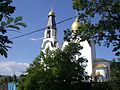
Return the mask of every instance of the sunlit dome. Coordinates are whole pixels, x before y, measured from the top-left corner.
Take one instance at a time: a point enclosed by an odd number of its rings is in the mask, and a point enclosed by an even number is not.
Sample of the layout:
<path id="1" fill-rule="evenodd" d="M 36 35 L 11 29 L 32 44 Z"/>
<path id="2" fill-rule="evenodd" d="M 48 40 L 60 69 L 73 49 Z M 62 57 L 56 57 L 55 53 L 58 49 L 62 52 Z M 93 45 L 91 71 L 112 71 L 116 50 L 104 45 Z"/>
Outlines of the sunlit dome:
<path id="1" fill-rule="evenodd" d="M 105 68 L 107 67 L 103 64 L 97 64 L 96 63 L 95 68 Z"/>
<path id="2" fill-rule="evenodd" d="M 72 31 L 74 31 L 78 30 L 81 26 L 81 24 L 78 17 L 76 19 L 71 26 Z"/>
<path id="3" fill-rule="evenodd" d="M 55 14 L 52 8 L 48 15 L 49 16 L 55 16 Z"/>

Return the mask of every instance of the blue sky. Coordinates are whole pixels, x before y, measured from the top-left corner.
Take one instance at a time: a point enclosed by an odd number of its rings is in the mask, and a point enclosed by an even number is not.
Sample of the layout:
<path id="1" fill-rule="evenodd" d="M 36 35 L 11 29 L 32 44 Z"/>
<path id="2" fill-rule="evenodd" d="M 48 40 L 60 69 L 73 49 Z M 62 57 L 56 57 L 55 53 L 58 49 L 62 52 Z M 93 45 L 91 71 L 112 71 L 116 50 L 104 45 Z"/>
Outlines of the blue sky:
<path id="1" fill-rule="evenodd" d="M 13 0 L 13 4 L 16 8 L 15 13 L 11 16 L 15 17 L 17 16 L 21 16 L 23 17 L 23 21 L 26 22 L 27 26 L 27 28 L 21 28 L 20 33 L 16 32 L 10 31 L 12 32 L 8 32 L 9 37 L 12 37 L 10 38 L 17 36 L 27 33 L 31 32 L 32 31 L 40 29 L 46 26 L 47 24 L 48 14 L 51 8 L 52 7 L 56 15 L 56 22 L 58 22 L 60 21 L 76 15 L 76 11 L 73 10 L 72 5 L 72 0 L 36 0 Z M 43 38 L 44 29 L 43 31 L 37 32 L 33 34 L 23 37 L 16 39 L 13 40 L 13 45 L 10 46 L 12 47 L 8 52 L 8 58 L 0 57 L 1 62 L 2 61 L 6 60 L 9 61 L 13 61 L 17 63 L 31 63 L 37 55 L 39 55 L 41 44 L 42 42 L 43 41 L 38 38 Z M 112 54 L 112 47 L 108 48 L 96 46 L 96 56 L 99 58 L 103 58 L 111 60 L 111 59 L 115 57 L 114 54 L 113 52 Z M 58 35 L 58 40 L 61 44 L 63 41 L 63 31 L 68 28 L 70 29 L 72 23 L 75 19 L 76 18 L 72 19 L 59 25 L 57 25 Z M 39 39 L 40 40 L 32 40 L 34 39 Z M 96 21 L 97 19 L 97 18 L 93 20 Z"/>

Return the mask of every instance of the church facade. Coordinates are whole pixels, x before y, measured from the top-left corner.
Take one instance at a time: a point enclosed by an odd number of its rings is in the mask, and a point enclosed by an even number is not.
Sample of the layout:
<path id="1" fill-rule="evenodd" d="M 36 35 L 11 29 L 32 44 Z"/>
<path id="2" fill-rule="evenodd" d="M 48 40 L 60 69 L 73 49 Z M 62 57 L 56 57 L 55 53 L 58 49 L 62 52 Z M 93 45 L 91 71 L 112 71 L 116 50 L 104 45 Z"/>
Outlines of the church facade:
<path id="1" fill-rule="evenodd" d="M 85 69 L 85 71 L 86 71 L 88 75 L 92 77 L 92 80 L 95 80 L 99 82 L 107 81 L 109 79 L 110 75 L 109 72 L 110 74 L 110 62 L 104 61 L 105 62 L 101 61 L 96 61 L 96 54 L 94 42 L 91 39 L 91 43 L 89 45 L 88 41 L 86 41 L 80 42 L 80 45 L 84 48 L 79 52 L 81 52 L 81 56 L 87 59 L 88 60 L 87 65 Z M 57 35 L 57 29 L 55 19 L 55 14 L 53 10 L 51 10 L 48 15 L 48 21 L 47 26 L 44 32 L 44 37 L 41 47 L 41 48 L 44 53 L 46 49 L 49 48 L 50 50 L 54 50 L 58 48 L 60 48 L 58 44 Z M 77 31 L 80 26 L 81 28 L 81 24 L 78 18 L 78 16 L 71 26 L 72 31 L 73 33 L 76 32 L 76 29 Z M 67 44 L 68 46 L 68 42 L 64 41 L 61 49 L 63 49 Z"/>

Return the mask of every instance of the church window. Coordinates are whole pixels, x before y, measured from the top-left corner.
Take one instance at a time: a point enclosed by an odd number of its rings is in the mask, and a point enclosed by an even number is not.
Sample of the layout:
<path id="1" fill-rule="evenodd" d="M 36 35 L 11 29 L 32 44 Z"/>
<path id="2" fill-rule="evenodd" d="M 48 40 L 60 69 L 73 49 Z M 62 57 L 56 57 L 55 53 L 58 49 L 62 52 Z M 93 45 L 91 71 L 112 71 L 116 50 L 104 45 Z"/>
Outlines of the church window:
<path id="1" fill-rule="evenodd" d="M 57 34 L 55 29 L 55 38 L 57 37 L 56 33 Z"/>
<path id="2" fill-rule="evenodd" d="M 47 31 L 47 38 L 50 38 L 50 31 L 51 30 Z"/>
<path id="3" fill-rule="evenodd" d="M 50 26 L 46 27 L 49 29 L 50 29 Z"/>

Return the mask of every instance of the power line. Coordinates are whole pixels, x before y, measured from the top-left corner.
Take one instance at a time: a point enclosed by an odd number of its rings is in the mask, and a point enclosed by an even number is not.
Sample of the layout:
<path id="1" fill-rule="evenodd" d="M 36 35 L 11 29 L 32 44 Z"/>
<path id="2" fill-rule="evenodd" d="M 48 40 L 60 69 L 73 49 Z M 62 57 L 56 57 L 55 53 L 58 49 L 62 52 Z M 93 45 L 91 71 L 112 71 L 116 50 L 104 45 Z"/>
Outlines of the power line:
<path id="1" fill-rule="evenodd" d="M 39 29 L 28 33 L 24 34 L 14 37 L 10 38 L 11 39 L 15 39 L 29 35 L 39 31 L 45 30 L 47 27 L 46 27 Z M 73 17 L 68 18 L 59 22 L 56 23 L 56 25 L 60 24 L 67 21 L 72 19 L 76 17 L 77 16 L 73 16 Z"/>

